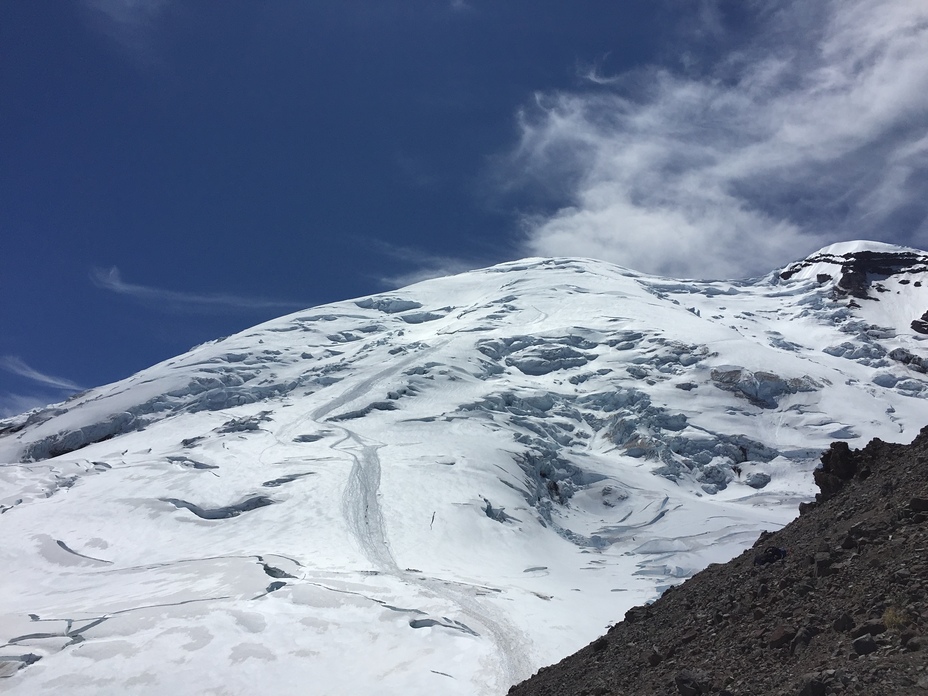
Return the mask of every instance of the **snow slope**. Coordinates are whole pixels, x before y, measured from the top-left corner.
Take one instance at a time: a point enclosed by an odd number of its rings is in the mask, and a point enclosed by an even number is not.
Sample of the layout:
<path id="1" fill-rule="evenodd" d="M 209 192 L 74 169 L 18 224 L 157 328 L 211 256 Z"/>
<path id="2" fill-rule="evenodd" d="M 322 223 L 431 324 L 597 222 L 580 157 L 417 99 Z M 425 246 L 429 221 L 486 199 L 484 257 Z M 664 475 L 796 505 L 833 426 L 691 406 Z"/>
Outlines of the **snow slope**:
<path id="1" fill-rule="evenodd" d="M 0 588 L 0 671 L 4 692 L 32 695 L 66 689 L 72 694 L 131 693 L 495 694 L 592 640 L 629 607 L 647 601 L 709 563 L 726 560 L 753 542 L 759 532 L 786 524 L 812 491 L 811 474 L 819 454 L 833 439 L 909 441 L 928 420 L 925 350 L 928 256 L 917 250 L 858 242 L 832 246 L 759 280 L 704 282 L 654 278 L 591 259 L 530 259 L 425 282 L 387 294 L 316 307 L 204 345 L 114 384 L 87 391 L 62 404 L 0 422 Z"/>

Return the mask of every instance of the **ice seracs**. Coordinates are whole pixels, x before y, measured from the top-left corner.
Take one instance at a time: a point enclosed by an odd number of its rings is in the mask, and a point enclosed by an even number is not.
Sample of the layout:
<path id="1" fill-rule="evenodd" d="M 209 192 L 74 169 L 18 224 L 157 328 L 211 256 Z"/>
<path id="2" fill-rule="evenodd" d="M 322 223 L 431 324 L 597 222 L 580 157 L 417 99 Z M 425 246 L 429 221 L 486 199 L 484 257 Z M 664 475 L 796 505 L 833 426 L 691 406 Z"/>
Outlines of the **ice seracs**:
<path id="1" fill-rule="evenodd" d="M 759 280 L 701 282 L 657 278 L 587 259 L 528 259 L 299 312 L 205 345 L 113 384 L 88 391 L 61 404 L 0 423 L 0 501 L 5 592 L 0 597 L 0 667 L 10 693 L 137 691 L 186 693 L 264 691 L 282 693 L 393 693 L 494 694 L 590 641 L 630 606 L 642 603 L 711 562 L 725 560 L 753 542 L 761 530 L 783 525 L 812 492 L 811 468 L 832 439 L 908 441 L 926 423 L 925 337 L 914 323 L 928 308 L 924 252 L 869 243 L 836 244 Z"/>

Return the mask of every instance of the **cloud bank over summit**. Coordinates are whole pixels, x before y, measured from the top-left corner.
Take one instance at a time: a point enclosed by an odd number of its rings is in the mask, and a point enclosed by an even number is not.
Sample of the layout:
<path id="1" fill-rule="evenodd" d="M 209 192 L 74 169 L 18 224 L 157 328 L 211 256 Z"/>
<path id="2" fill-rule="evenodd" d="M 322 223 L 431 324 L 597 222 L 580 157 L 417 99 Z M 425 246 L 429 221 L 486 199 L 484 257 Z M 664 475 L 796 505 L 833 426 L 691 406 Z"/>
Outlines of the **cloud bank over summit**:
<path id="1" fill-rule="evenodd" d="M 719 4 L 706 3 L 700 25 L 689 32 L 688 41 L 721 47 L 711 61 L 694 57 L 711 51 L 677 50 L 678 66 L 651 66 L 609 77 L 601 67 L 587 72 L 583 89 L 540 93 L 519 115 L 520 140 L 506 162 L 508 185 L 559 192 L 566 198 L 560 208 L 523 217 L 525 254 L 548 256 L 577 255 L 599 258 L 644 271 L 679 277 L 731 277 L 739 273 L 759 273 L 836 239 L 871 238 L 924 247 L 928 237 L 925 202 L 928 198 L 928 61 L 924 48 L 928 39 L 928 5 L 890 0 L 882 2 L 829 2 L 811 8 L 802 2 L 752 3 L 744 26 L 729 32 Z"/>

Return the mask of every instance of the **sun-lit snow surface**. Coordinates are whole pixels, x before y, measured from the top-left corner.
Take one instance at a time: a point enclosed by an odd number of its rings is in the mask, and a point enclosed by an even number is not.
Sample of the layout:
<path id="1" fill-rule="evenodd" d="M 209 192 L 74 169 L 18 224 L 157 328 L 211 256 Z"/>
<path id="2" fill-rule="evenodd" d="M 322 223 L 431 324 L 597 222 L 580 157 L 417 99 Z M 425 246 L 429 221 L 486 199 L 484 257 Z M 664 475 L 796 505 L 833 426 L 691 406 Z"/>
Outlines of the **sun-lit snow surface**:
<path id="1" fill-rule="evenodd" d="M 910 324 L 928 309 L 924 252 L 863 243 L 827 248 L 808 261 L 753 282 L 700 282 L 664 280 L 587 259 L 531 259 L 418 284 L 397 292 L 309 309 L 199 347 L 120 382 L 88 391 L 64 404 L 0 423 L 0 566 L 0 671 L 10 694 L 70 693 L 494 694 L 590 641 L 624 613 L 711 562 L 724 561 L 754 541 L 759 531 L 784 525 L 810 493 L 817 453 L 835 439 L 909 441 L 928 418 L 924 339 Z M 837 291 L 844 253 L 914 254 L 896 274 L 869 277 L 883 289 L 862 300 Z"/>

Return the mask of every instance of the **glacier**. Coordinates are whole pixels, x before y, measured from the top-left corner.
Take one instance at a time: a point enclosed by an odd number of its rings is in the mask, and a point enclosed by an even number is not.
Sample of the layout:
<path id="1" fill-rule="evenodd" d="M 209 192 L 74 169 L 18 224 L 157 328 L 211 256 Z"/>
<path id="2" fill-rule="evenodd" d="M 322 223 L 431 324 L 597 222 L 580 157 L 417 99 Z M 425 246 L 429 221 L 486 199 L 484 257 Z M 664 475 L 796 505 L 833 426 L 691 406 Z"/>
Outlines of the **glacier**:
<path id="1" fill-rule="evenodd" d="M 0 422 L 0 527 L 3 533 L 0 608 L 0 684 L 10 694 L 72 693 L 285 694 L 421 693 L 496 694 L 591 641 L 631 606 L 645 603 L 709 564 L 727 560 L 754 542 L 760 532 L 787 524 L 813 494 L 812 471 L 831 440 L 908 442 L 928 420 L 928 254 L 875 241 L 834 244 L 762 278 L 735 281 L 667 280 L 590 259 L 528 259 L 428 281 L 386 293 L 307 309 L 206 344 L 122 380 Z"/>

